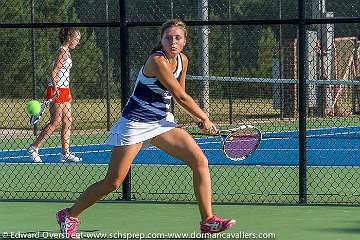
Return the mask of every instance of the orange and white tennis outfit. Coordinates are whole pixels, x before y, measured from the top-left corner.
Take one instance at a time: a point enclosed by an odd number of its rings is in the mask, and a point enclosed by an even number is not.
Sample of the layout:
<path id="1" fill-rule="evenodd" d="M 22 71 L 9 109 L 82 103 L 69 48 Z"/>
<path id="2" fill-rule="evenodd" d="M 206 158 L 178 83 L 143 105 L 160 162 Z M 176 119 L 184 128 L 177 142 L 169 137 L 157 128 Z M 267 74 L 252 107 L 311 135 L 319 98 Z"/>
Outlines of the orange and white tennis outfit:
<path id="1" fill-rule="evenodd" d="M 139 72 L 135 88 L 133 93 L 123 110 L 121 118 L 114 125 L 111 130 L 111 134 L 106 141 L 106 145 L 119 146 L 131 145 L 138 143 L 143 143 L 143 148 L 149 147 L 151 139 L 161 134 L 171 130 L 177 126 L 173 115 L 170 111 L 170 107 L 172 96 L 169 92 L 156 77 L 146 76 L 144 73 L 144 67 L 143 65 Z M 173 76 L 179 81 L 182 74 L 183 66 L 181 54 L 178 54 L 177 58 L 177 65 L 176 69 L 173 73 Z M 165 52 L 161 51 L 157 51 L 153 54 L 164 56 L 166 58 Z"/>
<path id="2" fill-rule="evenodd" d="M 72 67 L 72 62 L 71 58 L 66 58 L 59 70 L 56 77 L 56 81 L 57 81 L 56 85 L 58 89 L 59 96 L 53 100 L 56 103 L 61 103 L 70 102 L 72 98 L 71 95 L 69 86 L 70 84 L 70 71 Z M 48 100 L 49 99 L 54 95 L 55 91 L 52 80 L 50 79 L 49 78 L 46 96 Z M 54 61 L 53 66 L 55 63 Z"/>

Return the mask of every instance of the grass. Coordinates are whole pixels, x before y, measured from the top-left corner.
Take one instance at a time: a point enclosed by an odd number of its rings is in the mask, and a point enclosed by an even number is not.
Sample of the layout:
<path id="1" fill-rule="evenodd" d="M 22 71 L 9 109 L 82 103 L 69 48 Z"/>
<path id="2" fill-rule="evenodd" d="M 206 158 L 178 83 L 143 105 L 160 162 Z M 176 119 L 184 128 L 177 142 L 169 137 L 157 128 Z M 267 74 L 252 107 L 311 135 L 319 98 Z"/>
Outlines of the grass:
<path id="1" fill-rule="evenodd" d="M 86 129 L 106 129 L 107 123 L 107 110 L 105 100 L 83 99 L 79 100 L 74 100 L 72 104 L 73 112 L 73 129 L 77 129 L 81 130 Z M 31 127 L 28 122 L 28 116 L 25 112 L 24 107 L 28 99 L 0 99 L 0 105 L 1 109 L 8 109 L 0 114 L 0 129 L 24 129 L 31 130 Z M 236 118 L 240 117 L 245 118 L 254 117 L 258 118 L 262 116 L 275 116 L 279 114 L 272 108 L 272 104 L 270 100 L 264 100 L 261 102 L 253 102 L 245 100 L 235 100 L 233 103 L 233 116 Z M 228 122 L 229 103 L 225 100 L 213 100 L 210 105 L 210 110 L 212 118 L 216 122 Z M 119 100 L 112 99 L 110 106 L 110 123 L 112 124 L 117 120 L 120 115 L 121 104 Z M 193 121 L 176 105 L 175 108 L 175 115 L 179 123 L 188 123 Z M 40 127 L 49 120 L 49 113 L 47 111 L 41 124 Z"/>
<path id="2" fill-rule="evenodd" d="M 73 125 L 73 129 L 106 129 L 107 125 L 107 109 L 105 100 L 89 99 L 85 99 L 81 100 L 75 100 L 72 102 L 73 118 L 74 120 Z M 5 109 L 7 110 L 0 113 L 0 129 L 19 129 L 32 130 L 31 126 L 29 123 L 29 118 L 25 111 L 25 105 L 28 99 L 0 99 L 0 105 L 1 109 Z M 112 99 L 110 106 L 110 122 L 114 123 L 120 114 L 120 101 Z M 50 112 L 46 111 L 43 120 L 41 121 L 40 128 L 48 121 Z"/>
<path id="3" fill-rule="evenodd" d="M 248 99 L 242 100 L 238 99 L 233 101 L 232 106 L 232 116 L 234 124 L 246 122 L 251 124 L 272 126 L 279 128 L 294 129 L 298 124 L 297 119 L 286 119 L 280 120 L 279 116 L 279 111 L 273 108 L 272 99 Z M 72 128 L 75 130 L 98 129 L 107 129 L 107 109 L 105 100 L 82 99 L 80 100 L 74 100 L 72 105 L 73 109 L 73 124 Z M 28 117 L 24 109 L 27 99 L 0 99 L 0 105 L 1 109 L 8 109 L 0 113 L 0 129 L 17 129 L 30 130 L 32 129 L 28 121 Z M 336 126 L 359 125 L 360 121 L 359 117 L 354 115 L 346 117 L 316 118 L 309 118 L 308 122 L 309 128 L 315 127 Z M 228 100 L 213 99 L 210 103 L 210 114 L 211 118 L 215 123 L 222 124 L 229 124 L 229 118 L 230 106 Z M 120 117 L 121 105 L 119 100 L 112 99 L 110 105 L 110 126 Z M 193 120 L 175 104 L 174 114 L 179 124 L 193 124 Z M 47 111 L 39 128 L 43 127 L 50 117 Z"/>
<path id="4" fill-rule="evenodd" d="M 67 200 L 74 200 L 90 184 L 98 180 L 102 179 L 105 174 L 107 169 L 107 165 L 94 165 L 86 164 L 82 165 L 78 164 L 1 164 L 0 173 L 5 177 L 0 180 L 1 184 L 0 199 L 26 199 Z M 110 195 L 108 199 L 114 200 L 118 198 L 122 188 Z"/>
<path id="5" fill-rule="evenodd" d="M 107 165 L 73 164 L 2 164 L 0 170 L 1 177 L 0 184 L 0 199 L 27 199 L 50 200 L 74 200 L 89 185 L 103 178 L 107 169 Z M 298 173 L 298 167 L 282 167 L 232 166 L 211 166 L 211 172 L 213 184 L 213 201 L 221 203 L 265 203 L 296 204 L 299 198 Z M 190 169 L 184 166 L 136 165 L 132 169 L 132 197 L 137 200 L 158 201 L 180 201 L 191 202 L 195 201 L 192 186 L 192 175 Z M 317 167 L 319 168 L 308 168 L 308 203 L 349 204 L 359 203 L 360 188 L 359 184 L 360 174 L 357 168 Z M 114 200 L 121 197 L 121 188 L 108 196 L 106 200 Z"/>
<path id="6" fill-rule="evenodd" d="M 91 133 L 79 131 L 73 131 L 71 141 L 71 145 L 86 145 L 99 144 L 103 144 L 108 137 L 109 133 L 103 129 L 99 129 Z M 0 142 L 0 149 L 12 150 L 15 149 L 23 149 L 29 146 L 33 142 L 35 138 L 31 132 L 26 132 L 28 133 L 21 136 L 16 136 L 9 134 L 5 136 Z M 61 145 L 60 138 L 60 133 L 58 132 L 54 134 L 47 138 L 42 147 L 55 147 Z"/>

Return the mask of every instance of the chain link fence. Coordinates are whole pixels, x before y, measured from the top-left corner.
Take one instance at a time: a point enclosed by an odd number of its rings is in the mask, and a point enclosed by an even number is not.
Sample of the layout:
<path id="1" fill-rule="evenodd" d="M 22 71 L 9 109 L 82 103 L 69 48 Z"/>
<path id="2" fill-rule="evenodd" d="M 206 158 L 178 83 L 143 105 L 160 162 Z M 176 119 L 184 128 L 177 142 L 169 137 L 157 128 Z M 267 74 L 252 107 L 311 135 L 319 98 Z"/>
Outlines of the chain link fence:
<path id="1" fill-rule="evenodd" d="M 3 110 L 0 114 L 0 200 L 74 200 L 91 184 L 105 176 L 111 148 L 103 145 L 111 127 L 119 117 L 125 100 L 131 93 L 139 71 L 154 46 L 158 43 L 159 27 L 166 19 L 177 17 L 187 22 L 189 34 L 185 53 L 190 60 L 186 82 L 186 90 L 210 116 L 220 129 L 228 129 L 243 124 L 256 125 L 263 133 L 263 139 L 259 149 L 245 161 L 233 162 L 223 157 L 219 147 L 214 148 L 212 144 L 217 139 L 200 137 L 193 121 L 174 103 L 172 109 L 179 125 L 189 131 L 203 149 L 209 160 L 213 186 L 213 201 L 221 203 L 282 203 L 359 204 L 359 167 L 360 95 L 359 44 L 360 14 L 355 0 L 339 1 L 304 1 L 304 15 L 307 20 L 299 21 L 299 2 L 287 1 L 156 1 L 152 0 L 138 1 L 72 1 L 47 3 L 32 1 L 11 0 L 0 4 L 0 52 L 2 56 L 0 83 L 0 104 Z M 79 163 L 60 163 L 61 143 L 60 128 L 47 138 L 39 151 L 44 164 L 33 163 L 26 149 L 49 121 L 50 115 L 48 111 L 37 126 L 32 127 L 24 109 L 26 102 L 32 99 L 43 100 L 57 51 L 60 45 L 57 38 L 60 27 L 78 26 L 82 35 L 79 47 L 71 51 L 73 64 L 70 75 L 73 120 L 71 130 L 71 151 L 84 159 Z M 105 200 L 194 201 L 191 170 L 181 162 L 153 148 L 140 151 L 131 169 L 131 174 L 123 186 L 108 196 Z"/>

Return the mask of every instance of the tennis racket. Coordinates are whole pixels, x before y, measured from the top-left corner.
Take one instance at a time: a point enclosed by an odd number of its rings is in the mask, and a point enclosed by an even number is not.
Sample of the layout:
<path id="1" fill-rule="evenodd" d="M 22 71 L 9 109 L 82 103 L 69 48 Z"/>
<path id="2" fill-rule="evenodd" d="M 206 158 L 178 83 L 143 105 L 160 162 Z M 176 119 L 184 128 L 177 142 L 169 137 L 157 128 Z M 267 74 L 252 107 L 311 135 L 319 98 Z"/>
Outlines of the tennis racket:
<path id="1" fill-rule="evenodd" d="M 220 130 L 215 134 L 220 137 L 221 141 L 221 149 L 225 156 L 231 160 L 236 161 L 240 161 L 245 159 L 255 151 L 258 147 L 261 140 L 262 136 L 261 132 L 255 127 L 251 125 L 242 125 L 236 128 L 227 130 Z M 204 126 L 202 122 L 198 122 L 198 128 L 202 129 Z"/>
<path id="2" fill-rule="evenodd" d="M 47 108 L 54 99 L 58 97 L 58 93 L 54 93 L 54 94 L 50 99 L 44 100 L 41 104 L 41 110 L 39 114 L 40 115 L 32 116 L 31 116 L 30 120 L 30 124 L 33 125 L 37 124 L 40 120 L 42 117 L 42 116 Z"/>

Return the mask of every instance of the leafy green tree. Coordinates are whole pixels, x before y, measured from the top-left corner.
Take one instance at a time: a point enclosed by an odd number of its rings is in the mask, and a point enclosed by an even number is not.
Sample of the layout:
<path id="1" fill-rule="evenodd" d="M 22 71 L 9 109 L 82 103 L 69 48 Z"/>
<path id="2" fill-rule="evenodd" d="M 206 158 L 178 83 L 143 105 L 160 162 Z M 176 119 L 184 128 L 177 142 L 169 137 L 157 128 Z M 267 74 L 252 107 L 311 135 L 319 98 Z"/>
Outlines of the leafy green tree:
<path id="1" fill-rule="evenodd" d="M 278 58 L 278 43 L 275 37 L 274 33 L 270 27 L 265 27 L 267 28 L 263 28 L 260 32 L 260 37 L 257 44 L 257 65 L 258 67 L 257 76 L 262 77 L 271 77 L 272 67 L 272 61 L 274 58 Z"/>
<path id="2" fill-rule="evenodd" d="M 31 46 L 31 30 L 27 29 L 0 29 L 0 52 L 2 60 L 0 62 L 1 75 L 0 76 L 0 97 L 22 97 L 31 96 L 31 78 L 32 74 L 31 67 L 31 53 L 29 50 L 29 46 Z M 17 0 L 12 1 L 4 1 L 0 9 L 0 22 L 3 23 L 27 22 L 30 18 L 30 12 L 26 11 L 27 7 L 23 1 Z"/>
<path id="3" fill-rule="evenodd" d="M 94 31 L 89 35 L 86 31 L 82 38 L 82 44 L 79 49 L 75 50 L 72 55 L 73 57 L 74 66 L 72 72 L 73 83 L 74 89 L 74 96 L 82 98 L 96 98 L 103 97 L 105 82 L 104 74 L 103 70 L 104 60 L 102 52 L 94 43 L 96 42 L 96 37 Z"/>

